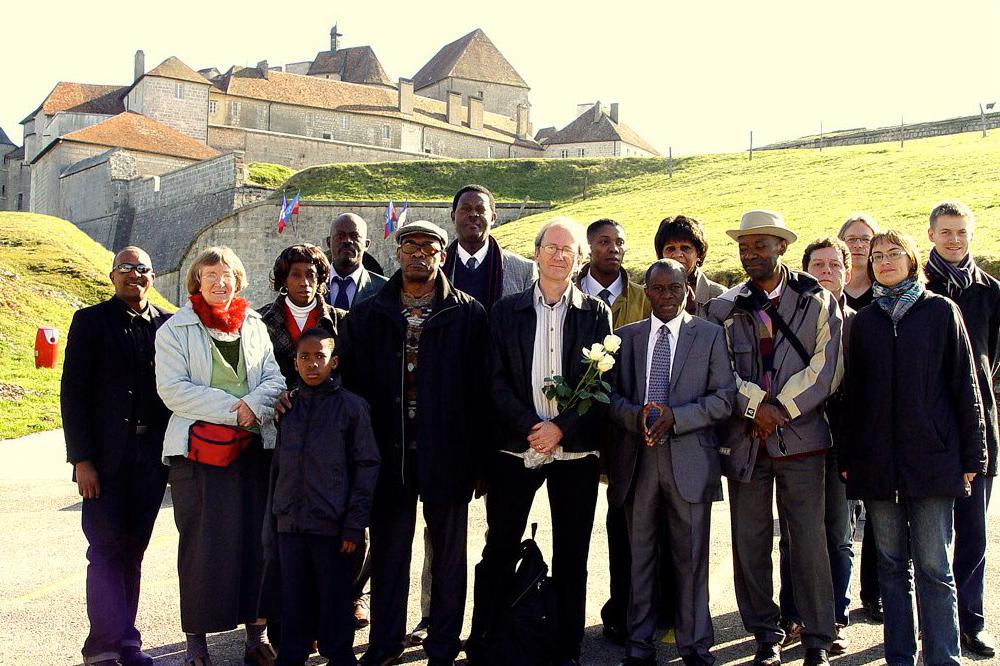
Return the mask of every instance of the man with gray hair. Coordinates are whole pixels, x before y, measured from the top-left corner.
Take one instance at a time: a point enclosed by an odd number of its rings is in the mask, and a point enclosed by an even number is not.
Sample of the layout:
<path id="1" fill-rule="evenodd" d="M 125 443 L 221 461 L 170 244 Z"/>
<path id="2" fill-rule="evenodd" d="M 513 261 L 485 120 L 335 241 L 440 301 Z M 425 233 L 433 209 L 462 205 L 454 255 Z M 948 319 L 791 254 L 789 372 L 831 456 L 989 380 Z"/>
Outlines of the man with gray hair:
<path id="1" fill-rule="evenodd" d="M 583 414 L 574 409 L 560 412 L 556 401 L 545 396 L 546 379 L 562 375 L 570 387 L 578 384 L 587 366 L 579 360 L 580 349 L 602 342 L 611 331 L 610 309 L 601 301 L 582 293 L 572 282 L 587 243 L 583 228 L 571 219 L 557 218 L 544 225 L 536 235 L 534 256 L 540 277 L 528 290 L 500 299 L 491 312 L 489 349 L 491 368 L 490 392 L 495 420 L 495 449 L 488 455 L 487 540 L 481 564 L 477 568 L 472 632 L 465 648 L 472 664 L 488 662 L 489 631 L 504 602 L 534 496 L 544 481 L 547 485 L 553 532 L 553 582 L 557 607 L 555 633 L 547 643 L 553 665 L 578 664 L 585 622 L 587 561 L 597 497 L 600 420 L 605 410 L 597 401 Z"/>

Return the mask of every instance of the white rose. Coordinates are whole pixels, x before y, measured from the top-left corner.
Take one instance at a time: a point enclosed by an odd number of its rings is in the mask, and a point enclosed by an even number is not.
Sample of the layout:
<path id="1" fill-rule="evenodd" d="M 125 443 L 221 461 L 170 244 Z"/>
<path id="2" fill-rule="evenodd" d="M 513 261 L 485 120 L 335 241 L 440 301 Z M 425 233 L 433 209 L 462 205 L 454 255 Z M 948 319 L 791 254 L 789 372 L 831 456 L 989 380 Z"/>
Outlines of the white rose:
<path id="1" fill-rule="evenodd" d="M 618 335 L 610 334 L 604 338 L 603 345 L 605 351 L 613 354 L 620 350 L 621 343 L 621 339 Z"/>
<path id="2" fill-rule="evenodd" d="M 591 361 L 598 361 L 606 355 L 602 347 L 599 343 L 595 343 L 589 348 L 583 348 L 583 355 L 586 360 Z"/>
<path id="3" fill-rule="evenodd" d="M 604 355 L 597 363 L 597 369 L 602 373 L 606 372 L 612 368 L 615 363 L 615 359 L 610 355 Z"/>

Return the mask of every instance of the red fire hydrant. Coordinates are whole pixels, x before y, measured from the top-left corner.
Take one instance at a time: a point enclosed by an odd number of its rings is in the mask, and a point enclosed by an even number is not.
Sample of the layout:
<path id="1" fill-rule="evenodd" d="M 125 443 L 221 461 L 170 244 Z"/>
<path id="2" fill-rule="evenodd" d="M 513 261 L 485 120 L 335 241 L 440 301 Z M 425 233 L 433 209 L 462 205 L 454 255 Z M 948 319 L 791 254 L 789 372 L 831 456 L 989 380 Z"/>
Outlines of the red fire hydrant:
<path id="1" fill-rule="evenodd" d="M 35 343 L 35 364 L 36 368 L 55 368 L 58 355 L 58 330 L 51 327 L 39 327 L 37 331 Z"/>

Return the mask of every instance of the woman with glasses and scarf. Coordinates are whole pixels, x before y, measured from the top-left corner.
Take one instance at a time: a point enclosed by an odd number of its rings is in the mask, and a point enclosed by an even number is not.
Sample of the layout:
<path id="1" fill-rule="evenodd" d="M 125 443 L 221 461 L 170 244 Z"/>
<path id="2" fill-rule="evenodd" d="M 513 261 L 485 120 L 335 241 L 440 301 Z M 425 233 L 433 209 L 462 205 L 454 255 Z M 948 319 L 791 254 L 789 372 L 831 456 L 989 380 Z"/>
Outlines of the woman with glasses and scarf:
<path id="1" fill-rule="evenodd" d="M 956 593 L 949 554 L 953 536 L 954 499 L 968 495 L 971 479 L 986 471 L 985 429 L 970 343 L 959 310 L 950 300 L 926 291 L 914 240 L 891 229 L 872 238 L 868 271 L 873 284 L 873 303 L 858 313 L 853 324 L 847 393 L 850 435 L 841 450 L 840 470 L 847 483 L 848 498 L 864 500 L 874 529 L 883 602 L 885 660 L 890 664 L 915 664 L 919 625 L 925 665 L 961 664 Z M 915 577 L 919 623 L 913 615 Z"/>

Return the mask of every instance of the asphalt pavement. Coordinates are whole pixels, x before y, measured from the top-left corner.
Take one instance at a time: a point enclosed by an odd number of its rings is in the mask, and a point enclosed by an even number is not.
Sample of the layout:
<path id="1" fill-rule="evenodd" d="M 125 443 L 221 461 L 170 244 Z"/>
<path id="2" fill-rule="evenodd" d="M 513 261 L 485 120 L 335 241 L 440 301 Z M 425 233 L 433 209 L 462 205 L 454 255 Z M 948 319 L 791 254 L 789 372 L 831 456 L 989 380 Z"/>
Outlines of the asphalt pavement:
<path id="1" fill-rule="evenodd" d="M 61 431 L 55 431 L 0 442 L 0 567 L 3 583 L 0 587 L 0 624 L 6 635 L 0 643 L 0 665 L 75 665 L 83 663 L 79 651 L 88 629 L 85 601 L 86 542 L 80 528 L 80 499 L 70 478 Z M 154 655 L 156 664 L 180 665 L 183 661 L 184 637 L 180 629 L 176 566 L 177 540 L 168 490 L 145 558 L 142 593 L 137 623 L 144 636 L 145 649 Z M 710 588 L 718 664 L 751 662 L 755 643 L 742 627 L 734 598 L 728 503 L 717 503 L 713 510 Z M 604 518 L 607 508 L 602 486 L 590 551 L 586 635 L 583 647 L 582 664 L 615 665 L 623 656 L 623 649 L 607 642 L 601 635 L 600 609 L 606 598 L 608 586 L 607 548 Z M 867 623 L 856 610 L 847 632 L 852 644 L 848 653 L 831 661 L 845 665 L 882 663 L 882 626 Z M 209 647 L 216 666 L 243 664 L 242 629 L 209 636 Z M 485 513 L 482 501 L 474 501 L 470 509 L 468 564 L 470 592 L 472 588 L 472 569 L 478 561 L 484 543 Z M 1000 568 L 995 557 L 988 564 L 986 587 L 986 614 L 992 631 L 1000 633 Z M 410 627 L 419 621 L 419 580 L 423 554 L 422 525 L 418 523 L 414 545 L 408 613 Z M 551 530 L 544 489 L 537 496 L 530 520 L 539 522 L 538 541 L 549 559 Z M 997 553 L 999 505 L 995 501 L 990 513 L 990 554 Z M 680 663 L 674 645 L 659 644 L 659 664 Z M 420 647 L 406 651 L 402 664 L 426 664 L 426 658 Z M 797 645 L 785 651 L 784 663 L 802 663 L 803 649 Z M 368 645 L 367 629 L 356 633 L 355 650 L 360 655 Z M 471 598 L 466 609 L 466 631 L 471 610 Z M 966 656 L 968 663 L 990 661 Z M 326 663 L 316 655 L 309 664 Z M 857 590 L 857 566 L 853 586 Z"/>

